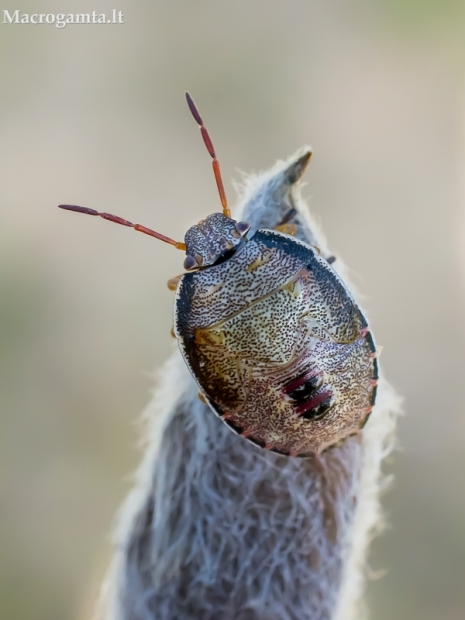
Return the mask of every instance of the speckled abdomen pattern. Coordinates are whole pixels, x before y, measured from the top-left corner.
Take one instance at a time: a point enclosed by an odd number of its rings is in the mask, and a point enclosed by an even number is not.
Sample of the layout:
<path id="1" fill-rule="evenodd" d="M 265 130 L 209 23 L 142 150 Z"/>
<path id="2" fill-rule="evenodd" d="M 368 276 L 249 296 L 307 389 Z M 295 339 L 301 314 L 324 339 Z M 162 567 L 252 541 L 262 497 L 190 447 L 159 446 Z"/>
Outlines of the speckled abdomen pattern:
<path id="1" fill-rule="evenodd" d="M 373 340 L 367 328 L 367 322 L 345 286 L 329 265 L 312 248 L 286 235 L 269 231 L 258 231 L 244 249 L 222 264 L 184 276 L 178 289 L 175 310 L 175 330 L 185 359 L 200 388 L 214 411 L 234 430 L 258 445 L 286 454 L 303 455 L 318 453 L 360 429 L 371 409 L 376 371 Z M 324 415 L 317 415 L 324 401 Z M 300 389 L 291 389 L 297 380 Z"/>

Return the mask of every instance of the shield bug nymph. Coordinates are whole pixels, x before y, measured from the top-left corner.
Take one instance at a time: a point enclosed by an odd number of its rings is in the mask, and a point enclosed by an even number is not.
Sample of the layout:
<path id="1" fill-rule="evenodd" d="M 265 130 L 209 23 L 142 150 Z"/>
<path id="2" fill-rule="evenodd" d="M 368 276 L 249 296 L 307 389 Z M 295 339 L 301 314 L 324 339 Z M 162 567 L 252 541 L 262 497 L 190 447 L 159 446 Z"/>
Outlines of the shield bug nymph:
<path id="1" fill-rule="evenodd" d="M 295 213 L 293 208 L 271 229 L 251 231 L 249 223 L 233 220 L 227 203 L 218 160 L 209 134 L 191 97 L 186 93 L 188 107 L 199 126 L 206 148 L 210 154 L 223 212 L 211 214 L 187 231 L 184 242 L 178 242 L 146 227 L 113 215 L 73 205 L 60 205 L 61 208 L 101 217 L 155 237 L 186 252 L 184 263 L 185 273 L 169 281 L 168 286 L 176 292 L 174 311 L 174 331 L 183 357 L 200 390 L 199 396 L 236 433 L 263 448 L 291 456 L 308 456 L 320 453 L 364 427 L 375 401 L 378 375 L 375 343 L 366 319 L 347 287 L 331 265 L 333 257 L 323 258 L 317 249 L 295 238 L 295 225 L 289 223 Z M 302 175 L 311 156 L 309 149 L 297 159 L 292 168 L 292 184 Z"/>

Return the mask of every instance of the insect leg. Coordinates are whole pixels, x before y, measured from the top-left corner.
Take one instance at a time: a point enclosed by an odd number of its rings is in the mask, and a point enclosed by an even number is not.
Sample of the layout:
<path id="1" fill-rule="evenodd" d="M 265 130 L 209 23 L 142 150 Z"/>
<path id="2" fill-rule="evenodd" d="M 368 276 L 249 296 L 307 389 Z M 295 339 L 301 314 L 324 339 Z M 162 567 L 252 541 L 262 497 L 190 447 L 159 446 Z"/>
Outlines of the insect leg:
<path id="1" fill-rule="evenodd" d="M 281 232 L 288 235 L 295 236 L 297 232 L 297 225 L 293 224 L 286 223 L 286 224 L 279 225 L 274 228 L 277 232 Z"/>
<path id="2" fill-rule="evenodd" d="M 176 290 L 179 282 L 183 276 L 185 274 L 181 274 L 179 275 L 169 279 L 167 283 L 167 286 L 169 290 L 174 291 Z"/>
<path id="3" fill-rule="evenodd" d="M 293 207 L 288 210 L 288 211 L 284 216 L 280 222 L 275 226 L 274 230 L 290 235 L 295 236 L 297 232 L 297 226 L 294 224 L 290 224 L 289 221 L 297 214 L 297 210 Z"/>
<path id="4" fill-rule="evenodd" d="M 276 228 L 275 226 L 275 229 L 279 226 L 286 224 L 297 214 L 297 210 L 293 207 L 286 212 L 286 213 L 280 222 L 279 221 Z"/>
<path id="5" fill-rule="evenodd" d="M 282 219 L 274 228 L 274 230 L 295 236 L 297 231 L 297 227 L 293 224 L 289 224 L 290 220 L 297 214 L 297 210 L 292 206 L 286 213 Z M 328 256 L 330 257 L 325 257 L 328 263 L 331 264 L 335 262 L 336 258 L 335 256 Z M 320 249 L 316 248 L 315 249 L 320 253 Z"/>

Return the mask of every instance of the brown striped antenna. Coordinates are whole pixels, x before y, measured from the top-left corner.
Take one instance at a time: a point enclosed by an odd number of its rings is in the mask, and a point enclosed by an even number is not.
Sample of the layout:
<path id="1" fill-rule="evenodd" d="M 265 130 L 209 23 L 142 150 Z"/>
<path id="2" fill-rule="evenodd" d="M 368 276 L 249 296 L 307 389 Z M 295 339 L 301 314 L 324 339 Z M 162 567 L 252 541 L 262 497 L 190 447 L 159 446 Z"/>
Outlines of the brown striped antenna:
<path id="1" fill-rule="evenodd" d="M 119 224 L 124 226 L 131 227 L 138 231 L 156 238 L 166 243 L 168 243 L 176 247 L 177 249 L 185 251 L 187 246 L 184 243 L 176 241 L 142 225 L 138 224 L 134 224 L 118 216 L 107 213 L 102 213 L 92 209 L 75 205 L 62 204 L 57 206 L 62 209 L 95 216 L 99 216 L 105 219 Z"/>
<path id="2" fill-rule="evenodd" d="M 201 134 L 206 147 L 212 159 L 212 165 L 223 210 L 223 214 L 227 217 L 231 218 L 231 212 L 228 207 L 220 169 L 219 161 L 217 160 L 212 141 L 195 104 L 188 92 L 185 94 L 188 106 L 194 118 L 199 125 Z"/>

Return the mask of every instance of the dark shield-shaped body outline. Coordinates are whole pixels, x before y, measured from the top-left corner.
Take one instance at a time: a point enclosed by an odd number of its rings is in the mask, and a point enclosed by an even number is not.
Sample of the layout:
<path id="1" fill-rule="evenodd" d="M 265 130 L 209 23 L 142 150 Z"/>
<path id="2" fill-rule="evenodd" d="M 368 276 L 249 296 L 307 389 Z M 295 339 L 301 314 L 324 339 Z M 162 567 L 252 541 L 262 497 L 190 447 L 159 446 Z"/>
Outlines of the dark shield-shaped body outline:
<path id="1" fill-rule="evenodd" d="M 174 329 L 185 361 L 210 407 L 228 426 L 254 443 L 283 454 L 306 456 L 318 453 L 357 431 L 365 424 L 376 396 L 377 367 L 375 344 L 364 315 L 341 278 L 313 247 L 288 235 L 276 231 L 258 230 L 241 250 L 219 264 L 183 275 L 177 290 L 174 313 Z"/>

